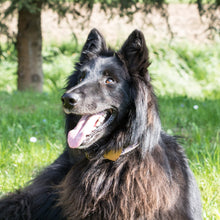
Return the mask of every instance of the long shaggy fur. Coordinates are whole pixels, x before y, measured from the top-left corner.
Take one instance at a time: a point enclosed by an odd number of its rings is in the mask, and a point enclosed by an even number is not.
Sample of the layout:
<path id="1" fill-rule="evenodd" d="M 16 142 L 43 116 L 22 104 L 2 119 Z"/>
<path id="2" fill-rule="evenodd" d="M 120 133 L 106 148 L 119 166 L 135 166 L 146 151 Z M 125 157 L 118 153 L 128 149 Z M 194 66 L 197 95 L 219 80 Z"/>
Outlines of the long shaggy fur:
<path id="1" fill-rule="evenodd" d="M 148 52 L 142 32 L 135 30 L 127 39 L 120 50 L 116 52 L 108 49 L 103 36 L 94 28 L 90 33 L 82 51 L 79 61 L 76 65 L 76 70 L 68 79 L 66 94 L 77 94 L 77 101 L 74 105 L 74 109 L 66 109 L 66 134 L 76 126 L 80 119 L 81 115 L 90 114 L 95 114 L 111 107 L 117 110 L 117 116 L 112 124 L 102 131 L 102 137 L 97 140 L 85 149 L 73 149 L 68 146 L 57 160 L 38 175 L 28 187 L 4 197 L 0 200 L 0 219 L 43 219 L 47 220 L 62 219 L 74 220 L 83 219 L 134 220 L 138 219 L 143 220 L 197 220 L 202 219 L 200 196 L 196 182 L 188 164 L 183 150 L 174 137 L 169 136 L 162 131 L 158 110 L 156 98 L 153 91 L 149 74 L 147 69 L 149 65 Z M 115 161 L 108 160 L 103 155 L 108 152 L 126 148 L 137 145 L 135 149 L 121 156 Z M 103 73 L 107 67 L 115 73 L 110 77 L 115 77 L 118 82 L 109 86 L 102 84 Z M 88 74 L 87 78 L 81 82 L 82 69 L 86 66 Z"/>
<path id="2" fill-rule="evenodd" d="M 171 182 L 168 175 L 161 166 L 157 164 L 163 163 L 158 156 L 160 150 L 159 146 L 152 155 L 148 155 L 143 163 L 140 152 L 136 152 L 130 155 L 130 158 L 120 158 L 114 165 L 109 161 L 107 164 L 103 159 L 93 162 L 85 161 L 82 167 L 76 169 L 72 168 L 68 176 L 61 185 L 61 190 L 60 205 L 62 205 L 69 219 L 82 219 L 90 216 L 91 219 L 138 219 L 138 217 L 143 216 L 147 219 L 168 219 L 169 211 L 177 201 L 180 193 L 176 182 Z M 181 172 L 180 167 L 178 167 L 176 173 Z M 166 215 L 160 216 L 160 212 L 166 213 Z M 72 202 L 77 200 L 77 204 Z M 71 185 L 73 181 L 75 184 Z M 75 212 L 72 211 L 74 208 Z"/>

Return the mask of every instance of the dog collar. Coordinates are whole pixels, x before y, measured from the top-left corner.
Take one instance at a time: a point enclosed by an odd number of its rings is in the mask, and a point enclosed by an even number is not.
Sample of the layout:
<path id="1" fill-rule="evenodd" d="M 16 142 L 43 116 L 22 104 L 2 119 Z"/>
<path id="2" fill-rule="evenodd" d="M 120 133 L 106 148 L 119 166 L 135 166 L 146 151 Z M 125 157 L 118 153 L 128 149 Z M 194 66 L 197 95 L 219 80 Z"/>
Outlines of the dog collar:
<path id="1" fill-rule="evenodd" d="M 104 158 L 112 161 L 115 161 L 119 158 L 123 151 L 122 147 L 121 149 L 117 150 L 118 151 L 112 150 L 111 150 L 103 155 Z"/>
<path id="2" fill-rule="evenodd" d="M 116 161 L 119 157 L 128 153 L 132 151 L 137 148 L 139 144 L 133 144 L 135 145 L 131 145 L 124 149 L 122 149 L 122 148 L 116 151 L 114 150 L 112 150 L 108 152 L 103 155 L 104 158 L 112 161 Z"/>
<path id="3" fill-rule="evenodd" d="M 133 144 L 135 145 L 131 145 L 126 148 L 125 149 L 121 148 L 118 150 L 111 150 L 103 155 L 104 158 L 111 161 L 116 161 L 119 157 L 128 153 L 132 151 L 137 148 L 139 144 Z M 87 159 L 91 159 L 91 157 L 87 152 L 86 155 Z"/>

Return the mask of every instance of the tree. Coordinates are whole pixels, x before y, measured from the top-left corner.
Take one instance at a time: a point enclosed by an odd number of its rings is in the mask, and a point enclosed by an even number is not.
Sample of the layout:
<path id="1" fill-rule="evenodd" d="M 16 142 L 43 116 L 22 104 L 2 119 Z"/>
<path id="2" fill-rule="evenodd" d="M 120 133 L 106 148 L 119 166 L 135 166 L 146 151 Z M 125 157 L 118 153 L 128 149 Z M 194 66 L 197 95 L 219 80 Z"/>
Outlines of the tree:
<path id="1" fill-rule="evenodd" d="M 32 89 L 36 91 L 42 91 L 43 81 L 42 58 L 41 52 L 42 48 L 41 20 L 41 10 L 42 4 L 39 2 L 35 4 L 37 8 L 32 12 L 27 9 L 28 8 L 22 7 L 18 12 L 18 27 L 17 42 L 18 64 L 18 90 Z"/>
<path id="2" fill-rule="evenodd" d="M 167 13 L 165 5 L 165 0 L 133 0 L 129 1 L 125 0 L 19 0 L 21 1 L 14 0 L 10 0 L 7 7 L 0 13 L 0 32 L 4 32 L 7 33 L 7 27 L 2 21 L 15 11 L 18 13 L 18 31 L 16 39 L 18 62 L 18 90 L 23 90 L 30 89 L 41 92 L 43 85 L 42 56 L 42 44 L 41 21 L 41 12 L 43 8 L 51 8 L 63 18 L 67 13 L 71 13 L 75 19 L 79 17 L 85 17 L 85 19 L 89 19 L 88 13 L 92 12 L 93 7 L 96 2 L 100 2 L 100 9 L 105 12 L 110 11 L 113 16 L 117 11 L 121 17 L 126 15 L 132 18 L 133 14 L 138 11 L 142 11 L 145 13 L 149 13 L 154 8 L 160 9 L 163 16 L 167 17 Z M 202 0 L 195 0 L 201 12 L 203 8 Z M 214 6 L 219 7 L 220 3 L 219 0 L 215 0 Z M 83 14 L 77 9 L 84 8 L 87 14 Z M 7 1 L 5 0 L 0 0 L 0 5 Z M 112 10 L 116 8 L 120 10 Z"/>

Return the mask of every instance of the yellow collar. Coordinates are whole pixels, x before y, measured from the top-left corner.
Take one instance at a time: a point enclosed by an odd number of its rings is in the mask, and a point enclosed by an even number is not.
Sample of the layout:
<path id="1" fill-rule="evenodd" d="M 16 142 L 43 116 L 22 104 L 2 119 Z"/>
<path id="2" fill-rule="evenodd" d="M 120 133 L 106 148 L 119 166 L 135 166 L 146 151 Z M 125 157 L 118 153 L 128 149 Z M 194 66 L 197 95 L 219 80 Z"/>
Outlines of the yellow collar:
<path id="1" fill-rule="evenodd" d="M 111 150 L 103 155 L 104 158 L 112 161 L 116 161 L 120 156 L 122 152 L 123 149 L 122 148 L 116 151 L 114 150 Z"/>
<path id="2" fill-rule="evenodd" d="M 112 161 L 116 161 L 120 156 L 125 154 L 135 149 L 140 145 L 138 144 L 134 144 L 136 145 L 131 145 L 126 148 L 125 149 L 121 148 L 118 150 L 111 150 L 103 155 L 104 158 Z M 90 159 L 91 158 L 89 154 L 86 153 L 87 160 L 88 159 Z"/>

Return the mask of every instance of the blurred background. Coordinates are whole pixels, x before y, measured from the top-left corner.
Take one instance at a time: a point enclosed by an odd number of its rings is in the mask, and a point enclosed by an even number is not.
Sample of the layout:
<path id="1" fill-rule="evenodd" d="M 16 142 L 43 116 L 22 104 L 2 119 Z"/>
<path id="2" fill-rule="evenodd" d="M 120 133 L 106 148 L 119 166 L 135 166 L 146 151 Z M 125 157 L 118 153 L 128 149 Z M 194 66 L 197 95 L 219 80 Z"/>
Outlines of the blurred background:
<path id="1" fill-rule="evenodd" d="M 52 162 L 62 151 L 65 145 L 64 122 L 60 99 L 67 77 L 74 71 L 74 62 L 78 60 L 80 52 L 90 30 L 95 27 L 103 34 L 108 45 L 117 50 L 134 29 L 139 29 L 144 33 L 149 50 L 151 63 L 149 70 L 158 100 L 163 128 L 168 134 L 181 136 L 183 145 L 189 160 L 190 165 L 195 175 L 201 191 L 204 210 L 203 215 L 204 219 L 220 219 L 220 5 L 219 0 L 134 0 L 130 1 L 120 0 L 46 0 L 10 1 L 0 0 L 0 195 L 22 187 L 44 167 Z"/>

